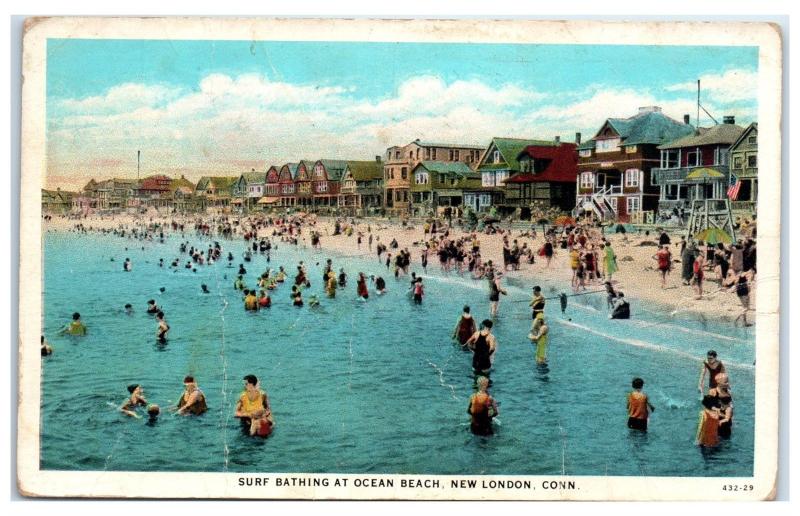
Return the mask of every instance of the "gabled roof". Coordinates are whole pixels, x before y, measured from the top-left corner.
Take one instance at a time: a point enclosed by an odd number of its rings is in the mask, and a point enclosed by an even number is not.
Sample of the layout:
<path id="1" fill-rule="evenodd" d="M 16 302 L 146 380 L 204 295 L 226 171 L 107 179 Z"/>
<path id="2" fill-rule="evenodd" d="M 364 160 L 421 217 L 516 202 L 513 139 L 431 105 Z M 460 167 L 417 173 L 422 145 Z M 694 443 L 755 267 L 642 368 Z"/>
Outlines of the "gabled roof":
<path id="1" fill-rule="evenodd" d="M 752 131 L 758 131 L 758 122 L 753 122 L 746 127 L 741 134 L 731 146 L 730 149 L 732 150 L 736 148 Z"/>
<path id="2" fill-rule="evenodd" d="M 368 161 L 348 161 L 347 164 L 348 169 L 352 175 L 354 180 L 359 181 L 365 181 L 379 179 L 383 179 L 383 162 L 375 160 Z"/>
<path id="3" fill-rule="evenodd" d="M 195 185 L 191 181 L 187 180 L 184 176 L 177 179 L 173 179 L 170 184 L 170 190 L 174 192 L 175 191 L 182 188 L 187 188 L 191 190 L 195 190 Z"/>
<path id="4" fill-rule="evenodd" d="M 209 176 L 208 176 L 201 177 L 196 186 L 196 190 L 207 190 L 209 183 L 213 183 L 217 189 L 229 189 L 238 179 L 238 177 Z"/>
<path id="5" fill-rule="evenodd" d="M 340 181 L 348 164 L 348 162 L 344 160 L 330 159 L 321 159 L 316 162 L 321 163 L 325 168 L 328 175 L 328 179 L 334 181 Z"/>
<path id="6" fill-rule="evenodd" d="M 528 146 L 518 155 L 518 159 L 528 157 L 545 163 L 545 168 L 537 173 L 516 173 L 507 179 L 504 183 L 553 182 L 575 183 L 577 176 L 577 162 L 576 143 L 562 143 L 558 146 L 540 146 L 536 145 Z"/>
<path id="7" fill-rule="evenodd" d="M 490 156 L 488 150 L 485 154 L 478 168 L 487 170 L 496 169 L 509 169 L 513 171 L 519 171 L 520 167 L 517 158 L 522 151 L 529 145 L 548 146 L 557 146 L 556 142 L 545 140 L 524 139 L 510 138 L 493 138 L 489 148 L 490 150 L 493 146 L 498 150 L 506 165 L 499 165 L 485 162 Z"/>
<path id="8" fill-rule="evenodd" d="M 433 173 L 458 176 L 464 178 L 480 178 L 480 174 L 471 170 L 469 166 L 462 162 L 425 161 L 421 161 L 412 171 L 413 174 L 420 166 Z"/>
<path id="9" fill-rule="evenodd" d="M 622 146 L 649 144 L 660 145 L 694 133 L 693 126 L 673 119 L 665 115 L 660 111 L 644 111 L 628 118 L 609 118 L 594 137 L 580 145 L 578 149 L 582 150 L 595 148 L 596 138 L 605 126 L 609 126 L 620 136 Z"/>
<path id="10" fill-rule="evenodd" d="M 676 149 L 686 147 L 693 147 L 718 144 L 725 145 L 731 145 L 741 136 L 744 131 L 743 127 L 733 124 L 726 124 L 722 123 L 711 127 L 704 131 L 679 138 L 658 147 L 660 149 Z"/>
<path id="11" fill-rule="evenodd" d="M 293 180 L 296 178 L 298 166 L 299 166 L 299 163 L 285 163 L 279 170 L 279 175 L 283 170 L 285 167 L 289 172 L 292 179 Z"/>
<path id="12" fill-rule="evenodd" d="M 239 179 L 244 179 L 245 184 L 264 184 L 266 181 L 266 172 L 246 172 L 241 175 Z"/>

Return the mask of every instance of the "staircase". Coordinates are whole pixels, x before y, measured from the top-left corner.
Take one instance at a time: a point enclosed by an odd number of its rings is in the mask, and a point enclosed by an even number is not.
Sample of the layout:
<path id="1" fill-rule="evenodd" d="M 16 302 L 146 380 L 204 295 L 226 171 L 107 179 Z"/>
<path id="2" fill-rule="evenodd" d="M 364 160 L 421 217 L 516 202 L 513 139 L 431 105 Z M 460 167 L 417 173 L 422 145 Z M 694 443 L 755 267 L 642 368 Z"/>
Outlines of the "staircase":
<path id="1" fill-rule="evenodd" d="M 617 218 L 617 213 L 610 201 L 609 196 L 613 191 L 613 187 L 609 186 L 596 191 L 592 194 L 583 196 L 578 199 L 577 206 L 573 213 L 577 216 L 580 215 L 581 208 L 588 203 L 592 211 L 601 221 L 614 220 Z"/>

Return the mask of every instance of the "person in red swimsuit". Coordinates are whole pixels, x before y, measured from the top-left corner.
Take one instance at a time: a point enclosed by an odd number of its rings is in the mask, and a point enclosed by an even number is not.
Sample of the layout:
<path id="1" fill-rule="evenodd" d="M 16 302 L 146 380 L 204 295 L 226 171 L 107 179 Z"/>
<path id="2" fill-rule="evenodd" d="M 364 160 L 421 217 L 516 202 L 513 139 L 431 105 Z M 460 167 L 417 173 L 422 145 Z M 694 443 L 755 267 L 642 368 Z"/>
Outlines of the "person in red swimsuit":
<path id="1" fill-rule="evenodd" d="M 359 272 L 359 277 L 357 283 L 357 296 L 366 300 L 369 296 L 368 291 L 366 278 L 363 272 Z"/>
<path id="2" fill-rule="evenodd" d="M 717 386 L 717 375 L 727 372 L 722 362 L 717 359 L 717 353 L 713 350 L 709 350 L 707 354 L 707 358 L 703 363 L 698 385 L 698 389 L 701 394 L 705 394 L 703 387 L 703 382 L 706 374 L 709 374 L 709 389 L 715 389 Z"/>
<path id="3" fill-rule="evenodd" d="M 666 288 L 666 277 L 671 268 L 672 257 L 668 245 L 663 245 L 654 256 L 657 261 L 658 269 L 661 275 L 661 287 L 662 289 Z"/>

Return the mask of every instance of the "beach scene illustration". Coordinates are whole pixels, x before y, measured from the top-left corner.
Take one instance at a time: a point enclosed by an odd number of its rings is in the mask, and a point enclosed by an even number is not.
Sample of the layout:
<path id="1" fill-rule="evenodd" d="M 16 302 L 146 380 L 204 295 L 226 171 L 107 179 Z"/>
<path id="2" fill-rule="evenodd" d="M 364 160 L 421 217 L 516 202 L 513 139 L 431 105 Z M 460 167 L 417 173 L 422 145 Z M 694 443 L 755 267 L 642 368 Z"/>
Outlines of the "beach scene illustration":
<path id="1" fill-rule="evenodd" d="M 754 475 L 755 431 L 758 156 L 757 46 L 515 44 L 333 41 L 101 39 L 53 38 L 46 45 L 46 152 L 41 193 L 42 244 L 40 466 L 42 471 L 79 471 L 621 476 L 626 477 L 748 477 Z"/>

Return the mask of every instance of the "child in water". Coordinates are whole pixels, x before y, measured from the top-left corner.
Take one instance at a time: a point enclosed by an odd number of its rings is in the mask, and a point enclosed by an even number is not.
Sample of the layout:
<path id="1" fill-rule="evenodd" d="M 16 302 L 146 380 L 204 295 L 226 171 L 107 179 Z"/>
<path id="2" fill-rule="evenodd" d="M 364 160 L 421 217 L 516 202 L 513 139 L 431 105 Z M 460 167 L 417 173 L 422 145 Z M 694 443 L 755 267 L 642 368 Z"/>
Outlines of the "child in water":
<path id="1" fill-rule="evenodd" d="M 160 407 L 156 404 L 152 404 L 147 407 L 148 420 L 147 423 L 149 426 L 153 426 L 157 421 L 160 414 Z"/>
<path id="2" fill-rule="evenodd" d="M 273 429 L 273 423 L 269 419 L 267 410 L 259 409 L 253 413 L 251 420 L 250 431 L 250 435 L 265 438 L 271 434 Z"/>
<path id="3" fill-rule="evenodd" d="M 130 395 L 126 401 L 120 408 L 121 412 L 131 417 L 140 418 L 140 416 L 134 410 L 139 406 L 147 406 L 147 401 L 143 395 L 143 388 L 138 384 L 133 384 L 126 387 Z"/>
<path id="4" fill-rule="evenodd" d="M 79 313 L 75 312 L 72 317 L 72 322 L 60 331 L 61 334 L 66 333 L 70 335 L 77 336 L 85 336 L 87 331 L 86 327 L 84 325 L 81 321 L 81 317 Z"/>
<path id="5" fill-rule="evenodd" d="M 650 403 L 647 395 L 642 392 L 644 381 L 638 377 L 633 379 L 632 384 L 633 391 L 628 394 L 627 399 L 627 406 L 629 418 L 627 423 L 628 428 L 645 432 L 647 431 L 647 426 L 649 413 L 654 411 L 654 407 Z"/>

